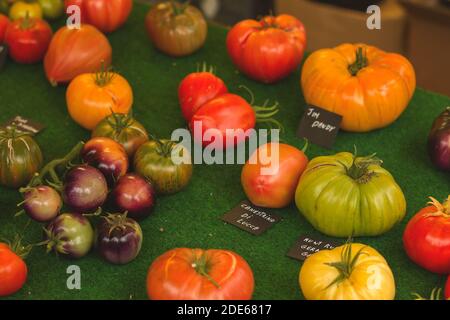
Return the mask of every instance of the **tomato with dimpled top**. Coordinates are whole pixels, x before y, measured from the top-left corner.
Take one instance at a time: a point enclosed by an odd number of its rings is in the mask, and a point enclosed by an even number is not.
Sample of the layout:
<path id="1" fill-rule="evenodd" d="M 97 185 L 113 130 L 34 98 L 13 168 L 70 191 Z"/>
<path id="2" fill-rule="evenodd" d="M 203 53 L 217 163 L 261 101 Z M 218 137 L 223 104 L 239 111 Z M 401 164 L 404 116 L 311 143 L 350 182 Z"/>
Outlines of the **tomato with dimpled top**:
<path id="1" fill-rule="evenodd" d="M 39 62 L 44 58 L 52 38 L 52 30 L 48 23 L 42 19 L 25 17 L 14 21 L 9 26 L 5 38 L 5 42 L 9 48 L 9 55 L 15 62 L 26 64 L 31 64 Z"/>
<path id="2" fill-rule="evenodd" d="M 251 156 L 243 168 L 241 176 L 241 182 L 244 190 L 248 198 L 253 204 L 261 207 L 276 208 L 282 208 L 290 204 L 294 199 L 296 188 L 301 175 L 309 162 L 304 152 L 290 145 L 281 143 L 269 143 L 259 147 Z"/>
<path id="3" fill-rule="evenodd" d="M 259 21 L 253 20 L 244 20 L 235 25 L 228 33 L 226 43 L 229 54 L 233 62 L 241 72 L 253 79 L 266 83 L 272 83 L 280 80 L 286 77 L 298 67 L 303 57 L 306 45 L 306 33 L 303 25 L 299 20 L 292 16 L 284 14 L 277 16 L 266 16 Z"/>
<path id="4" fill-rule="evenodd" d="M 10 23 L 8 18 L 5 15 L 1 14 L 0 15 L 0 45 L 4 43 L 6 32 L 8 28 L 9 24 Z"/>
<path id="5" fill-rule="evenodd" d="M 205 71 L 192 73 L 185 77 L 180 84 L 178 90 L 179 101 L 183 115 L 186 121 L 190 121 L 192 117 L 202 105 L 215 98 L 228 92 L 228 90 L 222 79 L 213 74 L 211 70 L 209 71 L 203 70 Z"/>
<path id="6" fill-rule="evenodd" d="M 108 33 L 115 31 L 126 22 L 131 12 L 133 5 L 133 0 L 113 0 L 115 1 L 107 0 L 65 0 L 65 6 L 66 8 L 72 5 L 76 5 L 80 7 L 82 24 L 83 23 L 91 24 L 103 32 Z"/>
<path id="7" fill-rule="evenodd" d="M 147 289 L 148 297 L 153 300 L 251 300 L 254 288 L 254 278 L 252 270 L 246 261 L 240 256 L 232 251 L 224 250 L 209 250 L 182 248 L 177 248 L 169 251 L 158 257 L 152 264 L 149 269 L 147 277 Z"/>
<path id="8" fill-rule="evenodd" d="M 450 195 L 443 204 L 435 199 L 430 197 L 431 201 L 428 206 L 419 211 L 409 222 L 405 230 L 403 237 L 403 241 L 406 252 L 410 259 L 422 267 L 432 272 L 442 274 L 450 274 Z"/>
<path id="9" fill-rule="evenodd" d="M 4 243 L 0 243 L 0 297 L 8 296 L 13 294 L 20 290 L 26 282 L 28 270 L 26 265 L 22 258 L 11 249 L 10 246 Z"/>

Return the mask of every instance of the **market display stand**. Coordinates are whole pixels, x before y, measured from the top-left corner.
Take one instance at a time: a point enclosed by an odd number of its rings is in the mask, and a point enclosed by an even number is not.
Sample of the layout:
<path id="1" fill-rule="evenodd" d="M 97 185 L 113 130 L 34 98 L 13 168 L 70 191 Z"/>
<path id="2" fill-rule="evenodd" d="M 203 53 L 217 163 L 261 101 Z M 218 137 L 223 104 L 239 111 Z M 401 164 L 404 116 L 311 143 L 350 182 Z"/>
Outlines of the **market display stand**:
<path id="1" fill-rule="evenodd" d="M 240 182 L 241 165 L 196 165 L 191 183 L 184 191 L 172 196 L 160 197 L 153 216 L 142 222 L 144 241 L 142 251 L 136 260 L 126 266 L 114 266 L 105 262 L 93 252 L 81 260 L 68 260 L 53 254 L 46 255 L 44 248 L 35 248 L 27 259 L 29 278 L 24 288 L 9 299 L 146 299 L 145 280 L 148 267 L 156 257 L 168 250 L 177 247 L 221 248 L 233 250 L 244 257 L 253 269 L 256 283 L 254 299 L 302 299 L 298 283 L 298 275 L 301 263 L 286 256 L 287 251 L 301 234 L 321 236 L 298 212 L 294 204 L 285 209 L 273 211 L 283 217 L 283 221 L 262 235 L 254 236 L 224 222 L 219 218 L 245 198 Z M 268 86 L 249 80 L 236 71 L 226 53 L 225 42 L 226 28 L 210 24 L 208 40 L 204 48 L 188 58 L 173 59 L 156 52 L 148 41 L 143 24 L 148 7 L 137 4 L 126 26 L 109 36 L 113 49 L 114 68 L 128 79 L 134 90 L 134 115 L 153 134 L 159 137 L 170 137 L 172 130 L 185 126 L 177 101 L 177 85 L 185 75 L 196 70 L 199 63 L 205 62 L 217 66 L 217 74 L 228 84 L 230 91 L 246 95 L 237 88 L 242 84 L 248 87 L 255 93 L 256 101 L 261 103 L 267 99 L 279 101 L 282 110 L 277 116 L 286 130 L 281 140 L 300 148 L 304 143 L 294 135 L 305 106 L 299 83 L 299 70 L 280 83 Z M 342 151 L 352 151 L 356 145 L 360 155 L 377 153 L 403 190 L 407 201 L 407 218 L 387 234 L 374 238 L 361 238 L 356 240 L 376 248 L 386 258 L 394 273 L 397 286 L 397 299 L 411 299 L 413 291 L 427 297 L 433 288 L 444 284 L 444 278 L 430 273 L 413 264 L 407 257 L 402 247 L 402 234 L 407 221 L 433 196 L 438 199 L 446 198 L 450 189 L 450 176 L 432 168 L 426 152 L 426 139 L 433 120 L 450 102 L 450 98 L 417 89 L 409 107 L 397 122 L 387 128 L 366 134 L 340 133 L 332 150 L 311 146 L 307 153 L 310 158 Z M 79 141 L 88 139 L 89 133 L 76 125 L 70 118 L 66 109 L 64 85 L 53 89 L 46 79 L 41 65 L 20 65 L 9 62 L 0 75 L 0 88 L 1 122 L 14 116 L 21 115 L 45 124 L 47 128 L 36 137 L 48 160 L 61 156 Z M 1 187 L 0 192 L 0 235 L 10 237 L 22 230 L 27 221 L 26 217 L 13 218 L 20 198 L 19 192 Z M 81 290 L 69 290 L 65 284 L 69 275 L 65 272 L 70 264 L 81 267 Z M 25 241 L 33 243 L 42 240 L 42 229 L 36 224 L 31 224 L 25 232 Z M 332 239 L 343 243 L 346 239 Z"/>

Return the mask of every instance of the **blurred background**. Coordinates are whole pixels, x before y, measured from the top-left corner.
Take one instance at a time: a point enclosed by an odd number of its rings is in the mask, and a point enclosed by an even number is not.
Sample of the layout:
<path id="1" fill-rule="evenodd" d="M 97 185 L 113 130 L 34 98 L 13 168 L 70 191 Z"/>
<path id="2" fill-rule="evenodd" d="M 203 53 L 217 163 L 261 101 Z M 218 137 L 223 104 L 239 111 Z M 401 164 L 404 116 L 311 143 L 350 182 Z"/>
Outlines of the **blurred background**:
<path id="1" fill-rule="evenodd" d="M 304 24 L 307 30 L 308 40 L 308 52 L 321 48 L 334 46 L 344 42 L 363 42 L 374 45 L 386 50 L 400 53 L 408 57 L 413 64 L 417 74 L 418 85 L 430 90 L 450 96 L 450 0 L 295 0 L 193 0 L 192 3 L 201 8 L 209 19 L 227 25 L 231 25 L 245 18 L 254 18 L 271 13 L 277 14 L 288 13 L 298 17 Z M 366 12 L 368 5 L 378 4 L 381 9 L 381 30 L 369 30 L 366 26 L 366 21 L 369 16 Z"/>

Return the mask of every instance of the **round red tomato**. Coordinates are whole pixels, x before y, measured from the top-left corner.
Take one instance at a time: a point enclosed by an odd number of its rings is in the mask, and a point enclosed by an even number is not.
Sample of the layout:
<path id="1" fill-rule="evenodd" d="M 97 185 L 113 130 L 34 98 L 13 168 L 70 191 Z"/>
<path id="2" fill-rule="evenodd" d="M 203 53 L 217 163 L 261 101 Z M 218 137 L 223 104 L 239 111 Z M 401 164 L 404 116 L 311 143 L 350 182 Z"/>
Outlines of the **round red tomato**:
<path id="1" fill-rule="evenodd" d="M 20 290 L 26 282 L 27 274 L 27 267 L 24 261 L 15 253 L 11 250 L 9 246 L 3 243 L 0 243 L 0 297 L 8 296 L 13 294 Z"/>
<path id="2" fill-rule="evenodd" d="M 446 286 L 445 289 L 445 298 L 448 300 L 450 300 L 450 275 L 447 280 Z"/>
<path id="3" fill-rule="evenodd" d="M 249 129 L 254 129 L 256 122 L 256 115 L 250 104 L 244 99 L 238 95 L 227 93 L 213 99 L 201 106 L 192 117 L 190 123 L 190 128 L 193 133 L 194 138 L 197 142 L 201 142 L 205 146 L 214 143 L 215 147 L 219 150 L 223 148 L 232 147 L 246 140 L 247 136 L 244 133 Z M 219 142 L 215 140 L 221 138 Z"/>
<path id="4" fill-rule="evenodd" d="M 9 21 L 8 17 L 2 14 L 0 14 L 0 46 L 4 42 L 7 29 L 9 25 Z"/>
<path id="5" fill-rule="evenodd" d="M 186 121 L 190 121 L 195 112 L 205 103 L 219 96 L 228 92 L 228 89 L 222 80 L 210 72 L 195 72 L 197 73 L 192 73 L 185 77 L 180 84 L 178 91 L 179 101 L 183 115 Z"/>
<path id="6" fill-rule="evenodd" d="M 149 269 L 147 277 L 147 289 L 148 297 L 153 300 L 247 300 L 251 299 L 254 288 L 254 279 L 252 270 L 245 260 L 240 256 L 232 251 L 224 250 L 206 250 L 196 249 L 180 248 L 171 250 L 157 258 L 152 264 Z"/>
<path id="7" fill-rule="evenodd" d="M 113 0 L 115 1 L 107 0 L 65 0 L 65 6 L 66 8 L 72 5 L 76 5 L 80 7 L 82 23 L 85 23 L 93 25 L 103 32 L 108 33 L 113 32 L 124 24 L 127 20 L 131 12 L 133 4 L 132 0 Z"/>
<path id="8" fill-rule="evenodd" d="M 266 83 L 273 83 L 287 76 L 298 67 L 302 59 L 306 45 L 306 34 L 303 24 L 297 19 L 289 15 L 280 15 L 276 17 L 268 16 L 259 21 L 253 20 L 244 20 L 235 25 L 229 32 L 227 36 L 227 46 L 228 52 L 233 62 L 239 70 L 251 78 Z"/>
<path id="9" fill-rule="evenodd" d="M 308 163 L 308 159 L 304 152 L 290 145 L 279 143 L 268 143 L 258 148 L 249 159 L 243 168 L 241 176 L 241 181 L 244 191 L 251 202 L 256 205 L 261 207 L 276 208 L 282 208 L 288 205 L 293 201 L 298 182 Z"/>
<path id="10" fill-rule="evenodd" d="M 409 222 L 405 230 L 403 237 L 404 246 L 407 254 L 413 261 L 422 267 L 432 272 L 442 274 L 450 274 L 450 195 L 447 200 L 442 204 L 432 198 L 429 206 L 419 211 Z"/>
<path id="11" fill-rule="evenodd" d="M 44 58 L 50 43 L 52 36 L 52 30 L 46 21 L 38 18 L 21 18 L 11 23 L 6 33 L 5 42 L 9 48 L 9 54 L 13 60 L 19 63 L 30 64 L 39 62 Z"/>

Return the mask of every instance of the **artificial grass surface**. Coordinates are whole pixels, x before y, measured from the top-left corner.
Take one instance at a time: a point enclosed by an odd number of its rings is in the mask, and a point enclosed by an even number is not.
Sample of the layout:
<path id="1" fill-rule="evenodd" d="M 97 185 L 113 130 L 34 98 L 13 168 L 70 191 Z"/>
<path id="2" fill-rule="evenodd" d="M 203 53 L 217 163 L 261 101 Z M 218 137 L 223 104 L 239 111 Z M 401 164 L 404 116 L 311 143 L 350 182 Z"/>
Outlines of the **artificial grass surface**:
<path id="1" fill-rule="evenodd" d="M 143 249 L 137 259 L 126 266 L 113 266 L 104 261 L 94 252 L 79 260 L 68 260 L 53 254 L 46 255 L 43 248 L 35 248 L 28 258 L 29 278 L 24 288 L 9 299 L 146 299 L 145 281 L 148 267 L 156 257 L 168 250 L 177 247 L 223 248 L 235 251 L 244 257 L 253 269 L 256 281 L 254 299 L 302 299 L 297 279 L 301 262 L 286 257 L 287 251 L 301 234 L 320 235 L 299 213 L 293 203 L 289 208 L 274 211 L 285 219 L 261 236 L 255 236 L 223 222 L 218 218 L 245 198 L 240 183 L 241 165 L 196 165 L 191 183 L 185 190 L 176 195 L 159 198 L 154 215 L 141 223 L 144 235 Z M 277 117 L 287 129 L 281 139 L 300 148 L 304 142 L 295 136 L 298 122 L 303 112 L 305 104 L 299 85 L 300 69 L 282 82 L 270 86 L 251 81 L 238 73 L 227 56 L 225 45 L 226 29 L 211 24 L 206 46 L 191 57 L 174 59 L 157 52 L 148 41 L 144 27 L 144 17 L 148 8 L 143 5 L 136 5 L 132 15 L 125 26 L 109 36 L 113 49 L 113 64 L 120 73 L 127 78 L 134 90 L 134 115 L 151 133 L 161 137 L 169 137 L 174 129 L 186 126 L 178 106 L 177 87 L 183 77 L 196 69 L 199 63 L 206 62 L 217 67 L 217 74 L 226 82 L 231 92 L 246 94 L 237 89 L 242 83 L 254 91 L 257 101 L 261 103 L 267 98 L 279 101 L 282 109 Z M 386 234 L 376 238 L 361 238 L 356 240 L 373 246 L 385 256 L 394 273 L 397 285 L 397 299 L 412 299 L 412 291 L 428 296 L 434 287 L 443 286 L 444 278 L 421 269 L 408 260 L 402 246 L 402 233 L 407 222 L 426 202 L 429 195 L 441 200 L 447 196 L 450 189 L 449 175 L 433 169 L 426 152 L 426 140 L 432 121 L 450 102 L 450 98 L 417 89 L 410 106 L 396 123 L 385 129 L 366 134 L 340 133 L 332 151 L 312 145 L 308 151 L 309 158 L 344 151 L 352 151 L 355 144 L 360 155 L 376 152 L 403 190 L 407 200 L 407 216 L 402 223 Z M 47 126 L 36 138 L 44 153 L 47 161 L 65 154 L 79 141 L 88 139 L 89 133 L 78 126 L 71 120 L 66 110 L 64 85 L 53 89 L 46 79 L 42 65 L 18 65 L 10 61 L 0 75 L 0 123 L 16 115 L 28 117 Z M 16 231 L 21 231 L 27 221 L 26 217 L 13 218 L 21 198 L 17 191 L 0 187 L 0 234 L 11 238 Z M 66 289 L 67 266 L 77 264 L 81 269 L 81 290 Z M 34 223 L 26 230 L 25 241 L 32 243 L 42 241 L 42 231 L 38 224 Z"/>

